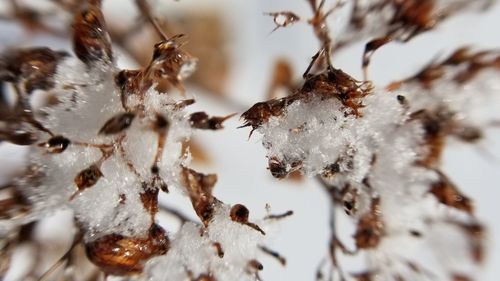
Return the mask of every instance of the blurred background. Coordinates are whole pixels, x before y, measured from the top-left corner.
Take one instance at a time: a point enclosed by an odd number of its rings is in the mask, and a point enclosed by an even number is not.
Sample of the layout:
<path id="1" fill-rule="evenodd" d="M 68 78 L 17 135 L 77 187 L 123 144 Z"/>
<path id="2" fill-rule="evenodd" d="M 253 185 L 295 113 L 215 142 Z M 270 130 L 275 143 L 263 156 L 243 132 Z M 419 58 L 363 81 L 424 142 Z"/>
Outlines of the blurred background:
<path id="1" fill-rule="evenodd" d="M 189 110 L 202 110 L 214 115 L 240 114 L 256 102 L 268 99 L 275 66 L 278 61 L 285 62 L 291 67 L 285 71 L 292 79 L 298 81 L 319 46 L 310 26 L 302 22 L 272 32 L 275 27 L 273 18 L 263 13 L 290 10 L 307 20 L 312 14 L 305 0 L 156 0 L 151 2 L 155 15 L 162 19 L 169 35 L 182 33 L 187 35 L 185 48 L 199 58 L 198 70 L 187 84 L 187 94 L 195 97 L 197 102 Z M 241 203 L 250 208 L 252 220 L 257 220 L 266 214 L 266 204 L 270 205 L 272 212 L 277 213 L 293 210 L 294 216 L 280 222 L 272 234 L 269 246 L 287 258 L 286 268 L 267 256 L 261 260 L 265 266 L 262 276 L 264 280 L 314 280 L 318 265 L 328 254 L 330 200 L 315 180 L 299 177 L 283 180 L 274 180 L 266 168 L 267 161 L 258 133 L 248 138 L 250 128 L 236 129 L 243 124 L 236 116 L 225 122 L 225 129 L 217 132 L 198 132 L 192 139 L 193 164 L 200 171 L 218 173 L 218 180 L 214 195 L 227 204 Z M 412 74 L 437 56 L 448 54 L 459 46 L 499 49 L 500 45 L 500 5 L 495 5 L 483 13 L 464 13 L 449 19 L 433 31 L 421 35 L 406 44 L 392 43 L 379 50 L 373 57 L 369 75 L 376 85 L 382 86 Z M 499 214 L 500 130 L 492 128 L 478 145 L 469 145 L 452 141 L 445 152 L 444 169 L 463 191 L 476 201 L 477 213 L 488 229 L 488 258 L 483 275 L 479 280 L 496 281 L 500 275 L 500 218 Z M 67 12 L 53 12 L 53 3 L 49 0 L 27 0 L 18 2 L 44 13 L 44 27 L 32 24 L 23 14 L 12 18 L 11 0 L 0 0 L 0 50 L 31 46 L 47 46 L 57 49 L 71 49 L 69 33 L 71 17 Z M 153 46 L 158 39 L 150 27 L 142 27 L 135 32 L 139 17 L 133 0 L 104 0 L 104 13 L 115 44 L 119 67 L 136 69 L 150 60 Z M 351 45 L 333 54 L 333 65 L 361 80 L 361 56 L 366 40 Z M 5 143 L 0 143 L 0 184 L 6 182 L 19 172 L 25 154 L 21 148 Z M 40 240 L 51 247 L 69 241 L 60 237 L 64 232 L 64 224 L 57 222 L 67 220 L 68 214 L 60 213 L 41 224 L 37 232 Z M 174 192 L 162 197 L 163 202 L 195 218 L 189 200 Z M 160 216 L 160 220 L 171 233 L 178 227 L 178 221 L 168 216 Z M 330 17 L 329 24 L 333 30 L 341 27 L 345 19 L 341 17 Z M 19 280 L 25 260 L 19 259 L 20 272 L 10 274 L 7 280 Z M 341 221 L 339 227 L 348 232 L 354 228 L 347 221 Z"/>

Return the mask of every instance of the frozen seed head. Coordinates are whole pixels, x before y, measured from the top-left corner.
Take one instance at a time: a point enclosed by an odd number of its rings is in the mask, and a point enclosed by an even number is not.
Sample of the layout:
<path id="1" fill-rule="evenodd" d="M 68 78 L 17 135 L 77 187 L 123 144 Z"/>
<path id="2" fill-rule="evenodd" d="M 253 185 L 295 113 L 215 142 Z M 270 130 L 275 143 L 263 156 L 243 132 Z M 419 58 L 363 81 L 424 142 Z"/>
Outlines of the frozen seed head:
<path id="1" fill-rule="evenodd" d="M 72 209 L 87 242 L 109 235 L 120 235 L 124 237 L 147 237 L 156 213 L 158 188 L 167 192 L 167 187 L 181 188 L 179 175 L 185 160 L 182 150 L 182 143 L 189 139 L 191 132 L 190 120 L 184 109 L 172 95 L 160 94 L 153 88 L 160 79 L 172 80 L 179 84 L 193 69 L 195 59 L 181 49 L 175 37 L 157 44 L 150 65 L 144 69 L 130 71 L 117 69 L 114 65 L 114 59 L 110 39 L 102 12 L 100 1 L 90 1 L 83 9 L 75 14 L 73 25 L 73 38 L 75 58 L 65 53 L 53 51 L 47 48 L 35 48 L 12 51 L 2 57 L 2 81 L 25 85 L 17 91 L 18 99 L 11 116 L 17 115 L 19 129 L 26 130 L 27 136 L 22 140 L 10 133 L 6 138 L 29 144 L 35 140 L 38 144 L 31 148 L 29 156 L 29 176 L 19 179 L 17 183 L 25 196 L 33 203 L 32 210 L 26 220 L 37 219 L 46 214 L 62 208 Z M 40 109 L 31 109 L 26 95 L 32 92 L 50 98 L 51 102 Z"/>
<path id="2" fill-rule="evenodd" d="M 400 90 L 395 92 L 364 85 L 356 81 L 341 71 L 329 69 L 319 74 L 306 76 L 303 87 L 285 98 L 258 103 L 243 114 L 245 125 L 262 134 L 262 143 L 266 149 L 270 173 L 280 179 L 297 170 L 307 175 L 320 177 L 335 204 L 342 207 L 348 216 L 352 218 L 356 227 L 352 235 L 355 247 L 351 253 L 333 233 L 331 244 L 331 261 L 339 277 L 345 280 L 361 280 L 358 278 L 380 278 L 384 280 L 406 280 L 436 276 L 437 280 L 445 280 L 450 274 L 457 273 L 471 278 L 476 275 L 484 241 L 467 230 L 479 224 L 473 214 L 472 202 L 439 170 L 440 151 L 443 141 L 451 132 L 448 128 L 457 124 L 455 117 L 444 118 L 443 111 L 433 111 L 433 108 L 448 109 L 446 99 L 437 98 L 441 93 L 440 88 L 432 88 L 427 95 L 409 79 Z M 364 274 L 346 274 L 338 260 L 337 255 L 355 255 L 361 252 L 365 253 L 370 261 Z M 455 92 L 441 95 L 471 95 L 472 90 L 454 85 Z M 429 254 L 434 259 L 439 260 L 439 266 L 433 265 L 418 257 Z M 490 58 L 488 66 L 482 67 L 487 73 L 496 59 Z M 463 254 L 449 259 L 458 246 Z M 455 237 L 454 241 L 442 242 L 449 236 Z M 420 102 L 435 106 L 419 107 Z M 442 244 L 438 247 L 434 246 L 438 239 Z M 468 265 L 460 269 L 459 264 Z"/>
<path id="3" fill-rule="evenodd" d="M 362 163 L 370 163 L 375 148 L 391 147 L 384 142 L 390 140 L 382 138 L 385 132 L 397 137 L 392 142 L 400 139 L 397 135 L 400 131 L 409 130 L 419 134 L 418 126 L 410 124 L 403 128 L 399 128 L 407 118 L 402 107 L 391 94 L 376 92 L 371 94 L 373 90 L 370 85 L 358 82 L 339 70 L 333 70 L 309 77 L 299 91 L 287 97 L 257 104 L 242 115 L 247 125 L 263 134 L 263 144 L 268 150 L 269 167 L 273 175 L 282 178 L 294 170 L 300 170 L 311 175 L 344 171 L 360 174 L 354 176 L 362 180 L 367 167 Z"/>
<path id="4" fill-rule="evenodd" d="M 59 65 L 55 78 L 55 86 L 50 92 L 59 100 L 58 104 L 44 110 L 47 115 L 42 122 L 45 127 L 58 135 L 49 139 L 43 146 L 33 149 L 30 155 L 32 165 L 37 165 L 41 186 L 31 187 L 29 182 L 25 183 L 25 189 L 41 214 L 59 207 L 68 207 L 74 210 L 78 220 L 88 231 L 88 237 L 113 233 L 128 236 L 144 235 L 150 227 L 151 219 L 141 200 L 141 196 L 149 188 L 154 188 L 158 176 L 167 187 L 179 188 L 179 180 L 180 165 L 185 161 L 182 152 L 182 142 L 188 139 L 191 133 L 189 117 L 175 106 L 178 101 L 166 95 L 162 95 L 152 89 L 142 93 L 130 94 L 126 100 L 129 107 L 126 111 L 121 104 L 121 92 L 114 82 L 114 75 L 117 71 L 114 67 L 102 65 L 89 69 L 80 62 L 70 58 Z M 164 137 L 160 153 L 158 153 L 159 142 Z M 40 139 L 46 138 L 46 134 L 40 134 Z M 162 116 L 159 122 L 158 113 Z"/>

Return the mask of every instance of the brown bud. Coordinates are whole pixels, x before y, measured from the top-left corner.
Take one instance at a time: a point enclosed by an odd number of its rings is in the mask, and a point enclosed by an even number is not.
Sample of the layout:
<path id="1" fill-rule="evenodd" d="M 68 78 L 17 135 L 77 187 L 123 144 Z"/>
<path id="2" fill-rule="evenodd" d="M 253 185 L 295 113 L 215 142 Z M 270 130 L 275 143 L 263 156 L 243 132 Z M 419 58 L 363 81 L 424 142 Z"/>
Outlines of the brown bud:
<path id="1" fill-rule="evenodd" d="M 248 221 L 249 215 L 249 210 L 244 205 L 240 204 L 236 204 L 231 208 L 230 213 L 231 220 L 248 226 L 258 231 L 263 235 L 265 235 L 265 232 L 257 225 Z"/>
<path id="2" fill-rule="evenodd" d="M 59 135 L 60 136 L 55 136 L 49 139 L 45 145 L 50 153 L 61 153 L 69 146 L 70 142 L 70 140 L 64 137 Z"/>
<path id="3" fill-rule="evenodd" d="M 74 51 L 77 57 L 82 61 L 87 64 L 98 61 L 103 61 L 108 62 L 112 61 L 112 52 L 110 39 L 106 29 L 104 18 L 101 10 L 100 5 L 94 4 L 87 9 L 77 14 L 74 20 L 73 27 L 74 31 L 73 44 Z"/>
<path id="4" fill-rule="evenodd" d="M 103 175 L 98 166 L 96 165 L 91 165 L 91 166 L 83 170 L 75 177 L 74 181 L 76 185 L 78 190 L 71 196 L 69 200 L 73 200 L 75 196 L 85 189 L 94 186 L 97 182 Z"/>
<path id="5" fill-rule="evenodd" d="M 231 219 L 236 222 L 242 223 L 246 223 L 248 222 L 249 214 L 249 210 L 245 206 L 240 204 L 236 204 L 231 208 L 230 215 Z"/>
<path id="6" fill-rule="evenodd" d="M 448 206 L 454 208 L 464 211 L 470 214 L 473 212 L 473 204 L 471 200 L 460 192 L 456 186 L 443 174 L 439 173 L 440 177 L 439 181 L 433 183 L 429 192 L 434 195 L 439 202 Z"/>
<path id="7" fill-rule="evenodd" d="M 97 239 L 85 245 L 87 255 L 90 261 L 96 265 L 104 272 L 108 274 L 122 276 L 141 273 L 143 269 L 144 263 L 152 257 L 164 254 L 168 251 L 169 245 L 169 241 L 165 232 L 160 226 L 153 224 L 150 229 L 147 237 L 143 238 L 127 237 L 117 234 L 110 234 Z"/>
<path id="8" fill-rule="evenodd" d="M 165 117 L 160 114 L 156 114 L 156 119 L 153 126 L 156 131 L 164 131 L 169 129 L 170 123 Z"/>
<path id="9" fill-rule="evenodd" d="M 220 243 L 218 242 L 214 242 L 216 243 L 213 243 L 214 248 L 215 247 L 217 254 L 219 258 L 223 258 L 224 256 L 224 252 Z"/>
<path id="10" fill-rule="evenodd" d="M 108 120 L 99 131 L 98 134 L 103 134 L 107 135 L 116 134 L 128 128 L 131 124 L 136 114 L 128 112 L 126 112 L 117 115 Z"/>
<path id="11" fill-rule="evenodd" d="M 185 167 L 182 167 L 181 178 L 183 185 L 186 186 L 187 190 L 196 213 L 206 227 L 213 217 L 214 209 L 214 204 L 219 201 L 212 195 L 212 191 L 215 184 L 217 180 L 217 176 L 214 174 L 210 174 L 206 175 Z"/>
<path id="12" fill-rule="evenodd" d="M 285 164 L 276 158 L 275 157 L 271 157 L 268 162 L 268 167 L 273 177 L 280 179 L 282 179 L 286 177 L 290 172 L 289 168 L 288 170 Z"/>
<path id="13" fill-rule="evenodd" d="M 190 119 L 190 123 L 193 128 L 209 130 L 218 130 L 223 128 L 223 122 L 235 115 L 236 114 L 231 114 L 224 117 L 210 117 L 204 112 L 196 112 L 191 114 Z"/>

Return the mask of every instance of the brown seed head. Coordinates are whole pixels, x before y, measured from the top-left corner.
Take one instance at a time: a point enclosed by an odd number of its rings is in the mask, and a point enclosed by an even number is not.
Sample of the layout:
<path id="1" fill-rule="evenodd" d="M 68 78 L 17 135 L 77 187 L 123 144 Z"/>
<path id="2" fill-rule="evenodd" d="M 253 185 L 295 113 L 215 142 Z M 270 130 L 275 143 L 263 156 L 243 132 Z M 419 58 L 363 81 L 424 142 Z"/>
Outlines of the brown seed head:
<path id="1" fill-rule="evenodd" d="M 103 175 L 99 168 L 95 165 L 92 165 L 86 169 L 82 170 L 77 176 L 75 179 L 75 183 L 80 190 L 90 187 L 97 183 L 97 182 L 102 175 Z"/>
<path id="2" fill-rule="evenodd" d="M 110 39 L 106 29 L 105 22 L 101 9 L 100 3 L 96 3 L 91 5 L 86 9 L 76 14 L 73 24 L 74 33 L 73 38 L 73 46 L 76 56 L 82 61 L 87 64 L 99 61 L 107 62 L 107 63 L 111 62 L 113 58 Z"/>
<path id="3" fill-rule="evenodd" d="M 206 227 L 213 216 L 214 206 L 218 201 L 212 194 L 213 188 L 217 180 L 217 176 L 214 174 L 209 174 L 207 175 L 199 173 L 191 169 L 182 166 L 181 179 L 183 184 L 187 189 L 189 195 L 193 206 L 198 216 Z"/>
<path id="4" fill-rule="evenodd" d="M 160 226 L 153 224 L 150 229 L 147 238 L 126 237 L 118 234 L 110 234 L 97 239 L 85 245 L 87 255 L 90 261 L 96 265 L 104 272 L 108 274 L 121 276 L 141 273 L 143 269 L 144 263 L 152 257 L 165 254 L 169 248 L 169 241 L 165 232 Z"/>
<path id="5" fill-rule="evenodd" d="M 121 113 L 117 115 L 116 115 L 108 120 L 99 131 L 98 134 L 110 135 L 119 133 L 123 131 L 129 127 L 132 123 L 133 119 L 135 118 L 135 114 L 130 112 L 124 112 L 126 113 Z"/>
<path id="6" fill-rule="evenodd" d="M 380 198 L 372 198 L 371 209 L 359 219 L 356 231 L 354 235 L 355 242 L 358 249 L 370 249 L 374 248 L 378 246 L 384 233 L 384 227 L 380 213 Z"/>

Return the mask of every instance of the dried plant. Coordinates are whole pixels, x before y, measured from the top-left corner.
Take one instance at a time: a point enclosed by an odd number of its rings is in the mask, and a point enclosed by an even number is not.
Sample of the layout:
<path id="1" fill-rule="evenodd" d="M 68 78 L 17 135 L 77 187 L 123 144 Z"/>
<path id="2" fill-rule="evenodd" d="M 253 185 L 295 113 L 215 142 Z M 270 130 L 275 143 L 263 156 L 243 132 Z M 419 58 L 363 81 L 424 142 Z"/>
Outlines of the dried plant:
<path id="1" fill-rule="evenodd" d="M 228 205 L 213 195 L 218 175 L 201 173 L 191 168 L 190 140 L 197 130 L 220 130 L 232 114 L 212 116 L 203 111 L 187 111 L 194 102 L 184 84 L 204 57 L 196 58 L 187 50 L 189 44 L 182 34 L 170 36 L 173 23 L 157 19 L 147 0 L 134 0 L 141 19 L 129 30 L 116 30 L 107 26 L 101 0 L 74 1 L 52 0 L 51 9 L 38 11 L 15 0 L 10 0 L 11 10 L 5 18 L 20 21 L 25 27 L 65 38 L 71 34 L 73 53 L 42 47 L 17 48 L 4 51 L 0 58 L 0 141 L 28 147 L 25 171 L 1 188 L 0 213 L 0 279 L 8 277 L 15 267 L 13 255 L 23 246 L 34 245 L 35 256 L 40 256 L 43 248 L 34 238 L 34 230 L 43 219 L 60 210 L 70 213 L 72 242 L 48 268 L 36 262 L 21 276 L 22 280 L 217 280 L 260 280 L 261 255 L 269 255 L 285 266 L 286 258 L 267 247 L 266 234 L 272 225 L 294 213 L 270 214 L 257 221 L 251 221 L 249 209 L 241 204 Z M 473 201 L 442 171 L 441 158 L 447 139 L 452 137 L 467 143 L 476 143 L 496 120 L 483 112 L 498 103 L 496 77 L 500 68 L 500 53 L 496 50 L 479 51 L 463 46 L 448 56 L 433 60 L 416 74 L 388 85 L 376 85 L 368 79 L 368 67 L 374 51 L 392 41 L 406 42 L 464 10 L 480 11 L 494 1 L 434 0 L 326 1 L 307 0 L 313 15 L 306 21 L 321 44 L 298 84 L 294 82 L 291 67 L 284 61 L 278 61 L 268 94 L 270 100 L 257 103 L 241 115 L 245 126 L 261 134 L 270 173 L 279 180 L 298 173 L 317 178 L 330 198 L 332 227 L 327 260 L 318 270 L 317 280 L 452 280 L 473 280 L 485 258 L 485 227 L 475 215 Z M 360 40 L 368 40 L 362 60 L 364 78 L 361 82 L 332 64 L 332 55 L 348 45 Z M 215 52 L 200 50 L 213 67 L 220 67 L 220 72 L 201 71 L 193 82 L 215 93 L 219 101 L 234 104 L 222 93 L 223 86 L 210 77 L 225 80 L 228 64 L 225 57 L 215 60 Z M 159 193 L 179 192 L 188 198 L 197 217 L 196 221 L 158 201 Z M 129 45 L 129 39 L 147 29 L 155 31 L 152 53 L 147 61 Z M 303 22 L 303 17 L 292 11 L 269 12 L 276 26 L 273 32 Z M 350 243 L 345 243 L 336 226 L 336 209 L 342 209 L 355 226 Z M 116 62 L 115 45 L 126 50 L 143 65 L 137 69 L 119 69 Z M 346 7 L 350 9 L 346 27 L 336 35 L 330 30 L 328 20 Z M 168 213 L 178 218 L 182 225 L 174 234 L 159 224 L 159 213 Z M 355 270 L 346 269 L 346 258 L 362 256 L 367 260 Z M 53 20 L 66 23 L 69 29 L 53 28 Z M 207 36 L 193 25 L 186 29 L 200 36 Z M 288 95 L 278 99 L 276 92 L 283 87 Z M 215 48 L 223 44 L 214 39 Z"/>
<path id="2" fill-rule="evenodd" d="M 12 191 L 13 197 L 2 201 L 3 226 L 7 243 L 2 253 L 8 258 L 8 248 L 22 243 L 20 234 L 24 228 L 58 209 L 72 210 L 76 229 L 73 244 L 60 261 L 44 273 L 32 272 L 30 277 L 46 279 L 64 262 L 64 278 L 78 278 L 71 269 L 76 266 L 71 256 L 78 245 L 83 245 L 87 257 L 104 275 L 137 276 L 159 280 L 179 280 L 187 278 L 194 280 L 233 280 L 241 278 L 254 279 L 263 266 L 256 260 L 264 237 L 265 221 L 261 226 L 249 221 L 247 208 L 240 204 L 229 207 L 211 194 L 217 180 L 216 174 L 205 175 L 187 167 L 190 155 L 183 150 L 183 145 L 191 136 L 193 129 L 217 130 L 223 128 L 223 122 L 232 115 L 224 117 L 211 117 L 204 112 L 187 113 L 184 109 L 195 101 L 175 96 L 175 91 L 163 92 L 155 86 L 164 81 L 178 89 L 181 94 L 185 92 L 182 81 L 193 72 L 197 60 L 182 49 L 181 35 L 170 37 L 166 36 L 152 15 L 147 2 L 137 1 L 139 8 L 159 32 L 162 41 L 156 44 L 149 65 L 137 70 L 121 70 L 116 67 L 110 38 L 101 9 L 101 1 L 90 1 L 75 13 L 73 24 L 73 49 L 75 56 L 46 48 L 32 48 L 7 51 L 2 60 L 2 81 L 11 85 L 15 89 L 16 98 L 13 104 L 2 102 L 2 140 L 21 145 L 31 145 L 27 171 L 7 188 Z M 201 222 L 186 222 L 174 237 L 169 237 L 166 232 L 156 221 L 159 192 L 169 192 L 170 187 L 181 190 L 191 199 L 192 205 Z M 37 109 L 30 106 L 30 97 L 35 90 L 42 90 L 47 103 Z"/>
<path id="3" fill-rule="evenodd" d="M 496 78 L 500 53 L 492 50 L 475 52 L 463 47 L 441 61 L 433 61 L 414 76 L 380 87 L 367 80 L 360 82 L 331 64 L 331 52 L 352 41 L 371 36 L 385 36 L 369 42 L 366 47 L 362 66 L 366 69 L 373 51 L 392 40 L 406 41 L 433 27 L 445 18 L 472 5 L 484 7 L 489 1 L 352 1 L 353 7 L 346 30 L 331 40 L 326 19 L 336 9 L 345 3 L 340 1 L 331 9 L 325 11 L 325 1 L 309 0 L 314 17 L 307 21 L 313 28 L 321 46 L 303 76 L 302 85 L 285 97 L 257 103 L 242 115 L 245 124 L 263 135 L 262 142 L 267 151 L 268 169 L 275 178 L 284 178 L 296 171 L 318 178 L 330 196 L 333 206 L 343 208 L 356 227 L 352 236 L 354 246 L 351 250 L 340 240 L 333 218 L 328 275 L 320 268 L 317 279 L 332 278 L 340 280 L 472 280 L 484 258 L 484 228 L 474 214 L 473 204 L 440 169 L 440 159 L 447 137 L 454 137 L 473 144 L 483 136 L 482 131 L 494 121 L 473 109 L 475 105 L 485 110 L 487 103 L 498 103 Z M 367 259 L 366 265 L 355 273 L 346 272 L 338 259 L 342 256 L 364 255 Z M 271 12 L 278 29 L 299 20 L 293 12 Z M 277 17 L 288 17 L 282 24 L 277 23 Z M 429 258 L 439 265 L 429 263 Z"/>

